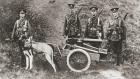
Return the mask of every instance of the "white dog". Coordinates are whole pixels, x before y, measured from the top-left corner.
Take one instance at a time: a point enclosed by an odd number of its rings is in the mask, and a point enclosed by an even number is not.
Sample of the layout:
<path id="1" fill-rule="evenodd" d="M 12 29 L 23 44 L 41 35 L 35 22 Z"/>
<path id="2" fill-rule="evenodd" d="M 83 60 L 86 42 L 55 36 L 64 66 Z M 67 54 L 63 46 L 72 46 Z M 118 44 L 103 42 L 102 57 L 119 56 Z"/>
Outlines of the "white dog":
<path id="1" fill-rule="evenodd" d="M 32 41 L 32 37 L 28 37 L 30 38 L 26 40 L 28 41 L 24 42 L 28 44 L 26 45 L 31 44 L 31 48 L 28 49 L 23 51 L 24 54 L 26 58 L 26 68 L 24 69 L 32 69 L 33 65 L 33 52 L 34 54 L 33 50 L 36 50 L 38 52 L 42 52 L 42 54 L 44 54 L 47 61 L 50 63 L 54 70 L 54 72 L 56 72 L 56 68 L 53 60 L 53 48 L 48 44 L 47 43 L 35 42 Z M 59 47 L 58 49 L 60 54 L 61 54 Z"/>

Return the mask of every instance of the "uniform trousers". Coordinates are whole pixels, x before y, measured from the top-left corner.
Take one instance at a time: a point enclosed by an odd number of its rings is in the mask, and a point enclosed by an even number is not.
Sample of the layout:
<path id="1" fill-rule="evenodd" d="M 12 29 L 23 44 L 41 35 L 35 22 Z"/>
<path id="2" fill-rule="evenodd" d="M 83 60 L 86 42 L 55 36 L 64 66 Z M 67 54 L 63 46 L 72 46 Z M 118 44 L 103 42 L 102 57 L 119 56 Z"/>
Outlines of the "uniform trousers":
<path id="1" fill-rule="evenodd" d="M 110 43 L 110 49 L 113 54 L 114 56 L 115 54 L 116 64 L 116 65 L 120 65 L 121 61 L 122 56 L 121 58 L 122 46 L 122 41 L 121 40 L 119 41 L 109 41 Z"/>

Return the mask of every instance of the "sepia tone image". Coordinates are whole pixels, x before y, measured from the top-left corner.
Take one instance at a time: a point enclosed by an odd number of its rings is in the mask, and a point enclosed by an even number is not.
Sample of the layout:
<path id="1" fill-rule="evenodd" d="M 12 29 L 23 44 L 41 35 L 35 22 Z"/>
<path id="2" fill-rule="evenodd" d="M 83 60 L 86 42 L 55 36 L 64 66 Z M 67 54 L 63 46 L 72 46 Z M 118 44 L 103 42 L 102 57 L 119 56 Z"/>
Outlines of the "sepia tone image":
<path id="1" fill-rule="evenodd" d="M 140 79 L 140 16 L 140 0 L 0 0 L 0 79 Z"/>

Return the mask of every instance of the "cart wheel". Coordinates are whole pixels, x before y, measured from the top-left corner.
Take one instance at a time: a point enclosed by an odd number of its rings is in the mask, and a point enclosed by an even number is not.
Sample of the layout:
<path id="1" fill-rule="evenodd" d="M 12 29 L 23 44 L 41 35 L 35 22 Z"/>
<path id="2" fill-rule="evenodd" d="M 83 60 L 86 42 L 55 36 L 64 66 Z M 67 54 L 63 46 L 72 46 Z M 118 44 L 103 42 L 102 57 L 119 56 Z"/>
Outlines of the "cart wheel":
<path id="1" fill-rule="evenodd" d="M 71 70 L 75 72 L 81 72 L 85 71 L 90 67 L 91 61 L 89 54 L 84 50 L 80 49 L 75 49 L 71 51 L 70 52 L 67 57 L 67 65 L 69 68 Z"/>

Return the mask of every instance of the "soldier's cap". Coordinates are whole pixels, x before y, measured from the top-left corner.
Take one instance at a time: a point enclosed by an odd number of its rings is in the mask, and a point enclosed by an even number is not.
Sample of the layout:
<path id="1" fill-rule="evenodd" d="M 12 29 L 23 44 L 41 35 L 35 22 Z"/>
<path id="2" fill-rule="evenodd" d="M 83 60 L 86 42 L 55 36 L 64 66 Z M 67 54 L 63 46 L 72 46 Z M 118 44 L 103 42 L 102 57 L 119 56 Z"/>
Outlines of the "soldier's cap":
<path id="1" fill-rule="evenodd" d="M 92 6 L 88 9 L 91 10 L 94 8 L 96 10 L 98 10 L 98 7 L 95 5 Z"/>
<path id="2" fill-rule="evenodd" d="M 70 6 L 74 6 L 76 4 L 72 3 L 67 4 Z"/>
<path id="3" fill-rule="evenodd" d="M 75 6 L 75 4 L 69 4 L 67 5 L 71 8 L 74 8 Z"/>
<path id="4" fill-rule="evenodd" d="M 26 14 L 26 11 L 25 10 L 21 10 L 20 13 L 21 14 Z"/>
<path id="5" fill-rule="evenodd" d="M 119 9 L 119 7 L 114 7 L 110 9 L 113 13 L 117 12 Z"/>

